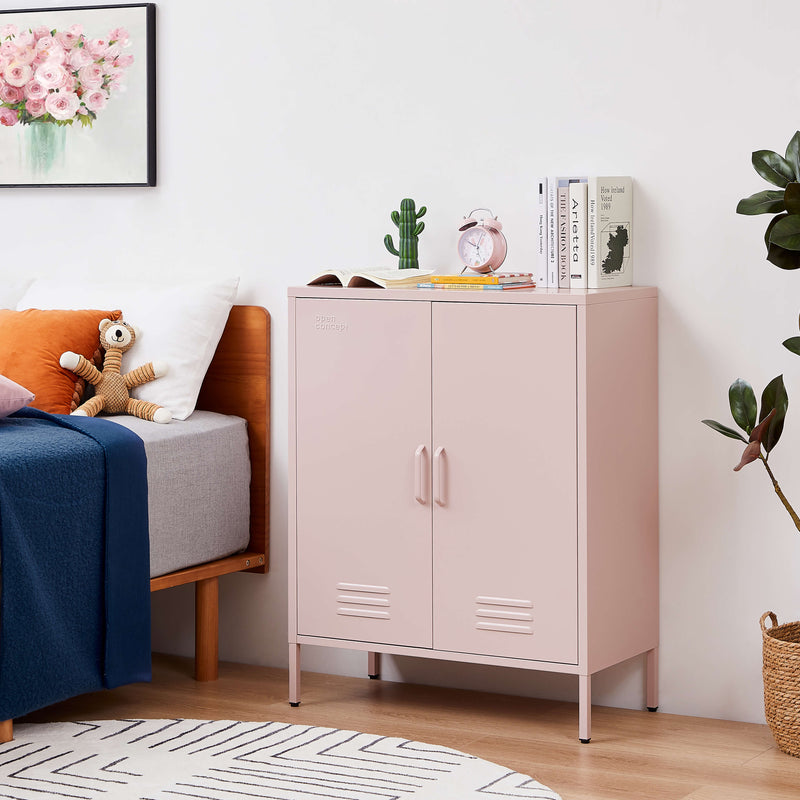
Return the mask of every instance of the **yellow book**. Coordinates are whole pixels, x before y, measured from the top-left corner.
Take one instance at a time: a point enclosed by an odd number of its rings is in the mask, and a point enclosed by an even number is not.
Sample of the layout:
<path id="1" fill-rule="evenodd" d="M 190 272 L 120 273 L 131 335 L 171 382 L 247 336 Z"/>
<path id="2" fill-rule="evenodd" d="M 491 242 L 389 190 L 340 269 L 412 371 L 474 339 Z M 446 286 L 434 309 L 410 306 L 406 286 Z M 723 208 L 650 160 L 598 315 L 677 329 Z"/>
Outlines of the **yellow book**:
<path id="1" fill-rule="evenodd" d="M 528 283 L 532 281 L 533 277 L 532 273 L 514 272 L 516 273 L 489 273 L 482 275 L 467 274 L 439 275 L 431 275 L 428 280 L 433 283 L 440 284 L 469 284 L 492 285 L 515 283 Z"/>

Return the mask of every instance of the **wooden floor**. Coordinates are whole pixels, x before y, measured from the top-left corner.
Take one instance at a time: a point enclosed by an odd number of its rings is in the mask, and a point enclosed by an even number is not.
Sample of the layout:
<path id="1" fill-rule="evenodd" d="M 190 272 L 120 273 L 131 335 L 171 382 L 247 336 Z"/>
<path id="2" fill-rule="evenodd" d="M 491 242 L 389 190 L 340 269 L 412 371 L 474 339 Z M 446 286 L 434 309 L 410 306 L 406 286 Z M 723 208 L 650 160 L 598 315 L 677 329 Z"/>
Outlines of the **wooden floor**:
<path id="1" fill-rule="evenodd" d="M 599 707 L 593 708 L 593 739 L 589 745 L 577 741 L 577 705 L 466 691 L 303 673 L 303 703 L 295 709 L 287 705 L 287 671 L 222 662 L 217 683 L 196 683 L 192 678 L 192 661 L 172 656 L 154 656 L 154 681 L 73 699 L 28 716 L 24 721 L 38 722 L 106 718 L 174 718 L 272 720 L 356 730 L 447 745 L 533 776 L 561 794 L 564 800 L 798 800 L 800 796 L 800 761 L 778 751 L 766 726 Z"/>

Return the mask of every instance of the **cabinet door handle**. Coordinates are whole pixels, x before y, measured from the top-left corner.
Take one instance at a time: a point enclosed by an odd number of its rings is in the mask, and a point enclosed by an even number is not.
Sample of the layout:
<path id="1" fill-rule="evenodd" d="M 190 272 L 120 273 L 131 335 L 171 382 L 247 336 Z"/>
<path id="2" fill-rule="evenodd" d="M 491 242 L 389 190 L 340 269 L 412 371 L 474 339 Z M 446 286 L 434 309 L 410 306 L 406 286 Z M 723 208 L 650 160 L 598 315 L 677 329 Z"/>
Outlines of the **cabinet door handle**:
<path id="1" fill-rule="evenodd" d="M 424 456 L 426 449 L 424 445 L 419 445 L 415 451 L 414 470 L 415 500 L 421 504 L 426 504 L 425 479 L 425 461 Z"/>
<path id="2" fill-rule="evenodd" d="M 441 446 L 434 451 L 434 468 L 436 472 L 435 501 L 438 505 L 443 506 L 446 504 L 446 483 L 445 460 L 445 448 Z"/>

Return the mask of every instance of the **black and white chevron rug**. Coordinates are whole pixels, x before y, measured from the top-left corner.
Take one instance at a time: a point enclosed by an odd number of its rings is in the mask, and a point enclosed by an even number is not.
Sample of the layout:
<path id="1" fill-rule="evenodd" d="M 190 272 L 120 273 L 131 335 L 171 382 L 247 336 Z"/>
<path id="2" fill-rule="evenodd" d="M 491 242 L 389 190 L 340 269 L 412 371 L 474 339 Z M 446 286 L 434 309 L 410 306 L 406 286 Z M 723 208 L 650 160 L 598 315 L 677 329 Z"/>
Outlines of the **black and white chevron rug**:
<path id="1" fill-rule="evenodd" d="M 335 729 L 271 722 L 130 719 L 126 720 L 15 725 L 14 741 L 0 746 L 0 797 L 18 800 L 42 800 L 46 798 L 85 800 L 149 800 L 265 798 L 271 800 L 497 800 L 501 798 L 525 798 L 529 800 L 561 800 L 556 793 L 529 777 L 453 749 L 401 739 Z"/>

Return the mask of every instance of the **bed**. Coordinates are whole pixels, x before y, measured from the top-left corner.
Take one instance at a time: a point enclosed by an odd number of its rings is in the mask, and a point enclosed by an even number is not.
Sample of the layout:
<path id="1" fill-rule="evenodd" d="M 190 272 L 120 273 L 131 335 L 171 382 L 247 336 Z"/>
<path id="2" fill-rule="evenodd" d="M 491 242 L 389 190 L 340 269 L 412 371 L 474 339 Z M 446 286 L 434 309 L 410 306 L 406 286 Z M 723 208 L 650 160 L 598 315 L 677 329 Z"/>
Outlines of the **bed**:
<path id="1" fill-rule="evenodd" d="M 218 672 L 218 580 L 221 575 L 243 571 L 262 573 L 268 572 L 269 530 L 269 457 L 270 345 L 270 316 L 263 307 L 241 305 L 232 307 L 223 333 L 203 382 L 193 417 L 210 431 L 209 436 L 247 437 L 249 485 L 249 537 L 235 545 L 223 542 L 219 547 L 242 551 L 164 572 L 164 567 L 194 560 L 174 547 L 159 548 L 173 531 L 168 521 L 150 532 L 152 558 L 159 562 L 151 567 L 150 591 L 154 592 L 189 583 L 195 583 L 195 678 L 200 681 L 216 680 Z M 180 422 L 161 427 L 149 422 L 144 435 L 144 449 L 159 446 L 176 449 L 169 437 L 180 432 Z M 0 741 L 10 741 L 13 733 L 12 720 L 0 721 Z M 112 419 L 135 433 L 140 420 L 118 417 Z M 184 475 L 182 480 L 191 482 L 193 477 Z"/>

